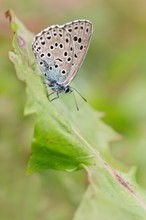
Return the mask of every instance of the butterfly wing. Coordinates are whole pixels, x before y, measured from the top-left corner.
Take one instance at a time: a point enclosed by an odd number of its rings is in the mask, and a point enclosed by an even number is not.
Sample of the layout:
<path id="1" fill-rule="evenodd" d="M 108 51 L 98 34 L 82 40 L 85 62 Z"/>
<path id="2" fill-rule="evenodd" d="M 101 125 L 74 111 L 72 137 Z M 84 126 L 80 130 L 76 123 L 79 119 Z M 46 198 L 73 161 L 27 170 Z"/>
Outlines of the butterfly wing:
<path id="1" fill-rule="evenodd" d="M 70 34 L 72 42 L 73 48 L 73 60 L 72 64 L 71 69 L 68 76 L 63 83 L 64 85 L 68 85 L 73 79 L 77 73 L 82 63 L 87 52 L 92 34 L 92 23 L 86 20 L 78 20 L 70 23 L 68 23 L 64 25 L 64 29 Z"/>
<path id="2" fill-rule="evenodd" d="M 68 78 L 72 66 L 73 52 L 73 46 L 70 34 L 64 29 L 60 26 L 56 25 L 57 26 L 51 26 L 41 32 L 37 35 L 36 36 L 32 45 L 32 49 L 38 64 L 46 79 L 50 82 L 55 81 L 59 84 L 63 84 Z"/>

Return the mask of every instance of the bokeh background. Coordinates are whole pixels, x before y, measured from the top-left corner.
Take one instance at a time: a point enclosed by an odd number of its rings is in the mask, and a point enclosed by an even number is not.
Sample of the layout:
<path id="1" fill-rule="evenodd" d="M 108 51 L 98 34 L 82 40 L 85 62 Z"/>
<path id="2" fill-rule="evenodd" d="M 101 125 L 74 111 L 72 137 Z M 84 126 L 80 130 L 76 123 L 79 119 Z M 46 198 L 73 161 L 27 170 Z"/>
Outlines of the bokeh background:
<path id="1" fill-rule="evenodd" d="M 136 181 L 144 188 L 146 188 L 146 78 L 146 1 L 142 0 L 76 0 L 72 1 L 66 0 L 29 0 L 24 1 L 12 0 L 1 0 L 0 3 L 0 219 L 7 220 L 24 220 L 42 219 L 53 220 L 67 220 L 72 218 L 73 214 L 77 207 L 87 186 L 87 178 L 83 170 L 74 173 L 70 173 L 51 171 L 26 176 L 26 168 L 28 159 L 31 151 L 30 147 L 33 134 L 33 124 L 34 120 L 33 116 L 23 117 L 23 110 L 26 100 L 25 85 L 17 79 L 13 65 L 8 58 L 8 51 L 12 49 L 12 33 L 10 29 L 8 21 L 4 16 L 4 12 L 8 9 L 13 9 L 16 15 L 20 18 L 30 31 L 37 33 L 48 26 L 54 24 L 62 24 L 77 19 L 85 18 L 91 20 L 93 24 L 94 30 L 90 48 L 83 65 L 75 79 L 75 84 L 78 89 L 87 99 L 89 104 L 97 110 L 105 113 L 103 120 L 123 136 L 122 140 L 111 144 L 109 149 L 113 155 L 127 170 L 134 166 L 136 167 Z"/>

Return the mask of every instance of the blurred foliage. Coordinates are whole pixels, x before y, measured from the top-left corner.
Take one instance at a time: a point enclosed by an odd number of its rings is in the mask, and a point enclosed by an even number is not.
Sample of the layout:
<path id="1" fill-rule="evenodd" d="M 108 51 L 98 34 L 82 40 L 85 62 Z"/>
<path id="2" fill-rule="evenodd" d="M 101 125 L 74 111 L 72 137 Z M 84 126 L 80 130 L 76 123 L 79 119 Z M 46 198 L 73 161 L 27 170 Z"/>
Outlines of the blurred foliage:
<path id="1" fill-rule="evenodd" d="M 16 77 L 14 69 L 8 58 L 8 51 L 12 48 L 11 43 L 12 35 L 7 21 L 4 16 L 5 9 L 12 8 L 30 30 L 36 33 L 48 26 L 57 23 L 61 24 L 75 19 L 84 18 L 91 20 L 94 28 L 93 36 L 88 54 L 84 63 L 75 80 L 77 87 L 95 109 L 105 112 L 105 116 L 103 120 L 109 124 L 117 131 L 123 135 L 123 139 L 120 141 L 111 145 L 111 151 L 114 157 L 121 161 L 127 169 L 134 165 L 137 169 L 136 173 L 137 181 L 142 187 L 146 188 L 146 162 L 145 158 L 146 152 L 146 107 L 145 103 L 146 97 L 146 64 L 145 60 L 146 54 L 146 2 L 142 0 L 118 0 L 93 0 L 87 1 L 81 0 L 67 1 L 52 0 L 36 1 L 32 0 L 28 1 L 1 1 L 0 17 L 1 21 L 0 28 L 0 51 L 1 55 L 0 64 L 0 128 L 0 147 L 1 151 L 0 156 L 1 163 L 0 170 L 1 175 L 0 184 L 0 214 L 1 219 L 39 219 L 63 220 L 70 219 L 84 192 L 87 182 L 84 172 L 79 171 L 75 173 L 65 174 L 67 173 L 50 172 L 35 174 L 30 177 L 25 177 L 25 171 L 27 162 L 30 152 L 30 144 L 33 131 L 33 117 L 23 117 L 23 108 L 25 103 L 26 97 L 23 84 Z"/>

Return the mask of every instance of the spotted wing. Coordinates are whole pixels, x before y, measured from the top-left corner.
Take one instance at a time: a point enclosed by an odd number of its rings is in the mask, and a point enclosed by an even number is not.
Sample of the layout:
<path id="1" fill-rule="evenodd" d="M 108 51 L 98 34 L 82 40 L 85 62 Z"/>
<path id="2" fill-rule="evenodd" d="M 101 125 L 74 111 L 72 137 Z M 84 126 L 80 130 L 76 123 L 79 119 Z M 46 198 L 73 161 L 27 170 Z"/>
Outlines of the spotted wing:
<path id="1" fill-rule="evenodd" d="M 68 76 L 67 77 L 64 83 L 66 85 L 68 85 L 73 79 L 77 73 L 84 59 L 87 52 L 92 34 L 92 23 L 86 20 L 78 20 L 70 23 L 68 23 L 64 25 L 64 29 L 70 34 L 73 46 L 73 55 L 72 66 Z"/>
<path id="2" fill-rule="evenodd" d="M 32 49 L 36 59 L 39 67 L 45 76 L 47 80 L 51 82 L 55 81 L 59 84 L 63 84 L 68 78 L 72 66 L 73 52 L 73 46 L 70 34 L 64 29 L 63 30 L 62 26 L 56 26 L 51 26 L 41 32 L 37 35 L 36 36 L 32 45 Z"/>

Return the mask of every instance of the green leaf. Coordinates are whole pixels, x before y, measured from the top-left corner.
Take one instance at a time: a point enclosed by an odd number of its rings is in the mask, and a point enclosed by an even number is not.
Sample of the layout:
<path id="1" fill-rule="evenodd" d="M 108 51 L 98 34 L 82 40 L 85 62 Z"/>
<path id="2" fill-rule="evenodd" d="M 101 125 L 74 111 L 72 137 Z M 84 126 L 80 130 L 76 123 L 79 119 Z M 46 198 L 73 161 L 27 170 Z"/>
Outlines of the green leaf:
<path id="1" fill-rule="evenodd" d="M 27 173 L 30 174 L 34 172 L 49 169 L 72 171 L 83 168 L 83 165 L 93 165 L 96 161 L 93 149 L 89 149 L 82 137 L 94 147 L 102 152 L 106 151 L 109 141 L 116 139 L 118 135 L 108 126 L 103 123 L 100 119 L 101 115 L 95 111 L 79 97 L 78 100 L 78 104 L 80 107 L 80 111 L 76 111 L 74 100 L 72 95 L 61 95 L 60 99 L 50 103 L 47 97 L 47 91 L 44 85 L 32 53 L 31 46 L 33 38 L 33 34 L 26 30 L 19 20 L 18 20 L 11 11 L 10 14 L 12 22 L 10 26 L 15 27 L 15 32 L 13 42 L 14 52 L 10 52 L 9 56 L 13 63 L 14 63 L 18 78 L 26 83 L 27 101 L 25 109 L 25 114 L 35 114 L 35 124 L 34 135 L 32 143 L 32 153 L 28 165 Z"/>
<path id="2" fill-rule="evenodd" d="M 95 220 L 99 219 L 102 220 L 138 220 L 136 219 L 142 220 L 146 220 L 146 205 L 142 199 L 143 198 L 146 202 L 146 196 L 144 191 L 140 189 L 140 187 L 136 184 L 134 179 L 132 177 L 134 173 L 134 169 L 130 174 L 124 174 L 118 171 L 118 173 L 110 167 L 103 161 L 99 157 L 100 162 L 100 166 L 98 166 L 98 171 L 91 172 L 91 170 L 88 171 L 91 176 L 91 183 L 87 190 L 81 203 L 75 214 L 73 220 L 86 220 L 90 219 Z"/>
<path id="3" fill-rule="evenodd" d="M 34 135 L 32 143 L 32 153 L 28 164 L 27 173 L 30 174 L 34 172 L 49 169 L 72 171 L 79 169 L 84 168 L 88 171 L 89 180 L 90 184 L 80 205 L 74 217 L 74 220 L 99 219 L 108 220 L 113 219 L 117 220 L 126 219 L 128 220 L 133 219 L 146 219 L 146 205 L 144 201 L 146 199 L 145 192 L 138 186 L 134 180 L 134 173 L 130 174 L 123 174 L 125 173 L 115 171 L 107 162 L 108 161 L 116 167 L 119 165 L 117 164 L 110 155 L 108 147 L 110 141 L 118 139 L 119 135 L 115 132 L 101 120 L 101 114 L 93 110 L 89 105 L 79 98 L 78 103 L 80 109 L 79 113 L 75 108 L 72 95 L 61 95 L 60 99 L 50 103 L 47 97 L 47 91 L 43 84 L 43 80 L 38 71 L 31 49 L 31 45 L 33 38 L 33 34 L 26 30 L 24 26 L 18 20 L 10 10 L 9 15 L 11 18 L 11 25 L 15 32 L 13 42 L 14 52 L 10 52 L 10 58 L 15 66 L 18 78 L 26 83 L 27 102 L 25 109 L 25 114 L 35 114 L 35 124 Z"/>

